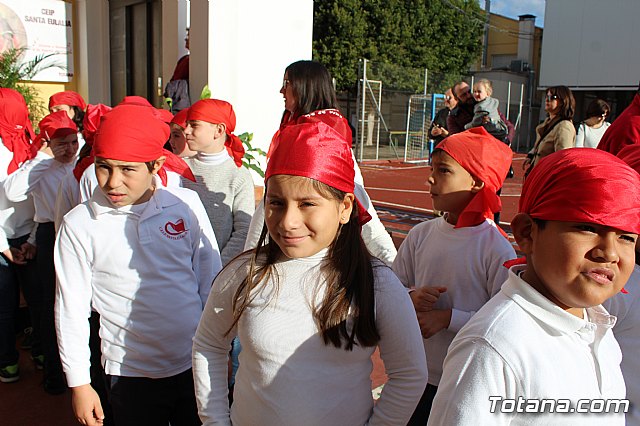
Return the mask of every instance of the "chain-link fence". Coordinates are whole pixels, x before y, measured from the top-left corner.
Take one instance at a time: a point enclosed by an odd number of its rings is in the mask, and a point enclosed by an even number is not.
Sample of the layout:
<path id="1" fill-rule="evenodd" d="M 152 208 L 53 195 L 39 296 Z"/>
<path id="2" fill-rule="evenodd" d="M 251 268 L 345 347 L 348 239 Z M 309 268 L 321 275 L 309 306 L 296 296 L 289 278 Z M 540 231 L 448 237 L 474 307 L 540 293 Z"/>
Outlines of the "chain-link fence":
<path id="1" fill-rule="evenodd" d="M 426 69 L 400 67 L 395 65 L 361 60 L 360 65 L 357 98 L 340 97 L 341 109 L 346 112 L 354 129 L 354 147 L 356 158 L 360 161 L 394 159 L 405 161 L 426 161 L 430 153 L 428 131 L 436 112 L 444 107 L 443 93 L 456 82 L 463 80 L 473 86 L 474 76 L 433 73 Z M 527 135 L 527 126 L 531 119 L 527 103 L 525 82 L 504 80 L 513 79 L 511 75 L 482 74 L 478 73 L 475 78 L 487 78 L 493 82 L 493 97 L 500 101 L 500 110 L 516 129 L 515 135 L 511 142 L 515 151 L 526 150 L 530 139 Z"/>

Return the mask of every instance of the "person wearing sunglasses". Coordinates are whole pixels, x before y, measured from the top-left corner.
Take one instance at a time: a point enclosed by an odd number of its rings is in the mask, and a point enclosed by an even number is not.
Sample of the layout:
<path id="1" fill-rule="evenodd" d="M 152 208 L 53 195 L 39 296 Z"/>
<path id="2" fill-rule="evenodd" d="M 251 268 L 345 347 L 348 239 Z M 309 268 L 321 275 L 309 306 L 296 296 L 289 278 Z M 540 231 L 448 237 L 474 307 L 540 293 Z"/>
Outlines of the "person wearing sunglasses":
<path id="1" fill-rule="evenodd" d="M 529 174 L 532 168 L 539 162 L 541 158 L 560 150 L 575 147 L 576 137 L 576 132 L 575 127 L 572 121 L 575 111 L 575 99 L 570 89 L 565 86 L 554 86 L 548 88 L 545 97 L 545 110 L 549 116 L 540 124 L 536 128 L 536 140 L 534 146 L 529 152 L 523 164 L 523 168 L 526 169 L 525 176 Z"/>
<path id="2" fill-rule="evenodd" d="M 445 107 L 437 111 L 437 112 L 431 124 L 429 131 L 429 137 L 434 140 L 436 145 L 439 143 L 450 134 L 447 128 L 447 119 L 451 111 L 457 106 L 458 102 L 453 95 L 451 89 L 446 89 L 444 96 L 444 103 Z"/>

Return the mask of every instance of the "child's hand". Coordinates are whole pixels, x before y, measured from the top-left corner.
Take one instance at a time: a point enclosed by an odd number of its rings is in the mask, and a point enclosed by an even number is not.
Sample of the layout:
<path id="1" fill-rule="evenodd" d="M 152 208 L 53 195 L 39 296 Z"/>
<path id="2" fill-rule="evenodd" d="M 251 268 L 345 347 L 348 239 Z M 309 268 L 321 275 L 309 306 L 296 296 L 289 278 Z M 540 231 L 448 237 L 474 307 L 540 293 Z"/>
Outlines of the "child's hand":
<path id="1" fill-rule="evenodd" d="M 441 293 L 446 292 L 448 288 L 444 287 L 427 286 L 425 287 L 418 288 L 411 292 L 410 295 L 416 312 L 422 312 L 432 310 L 435 304 L 439 298 Z"/>
<path id="2" fill-rule="evenodd" d="M 72 407 L 77 420 L 83 425 L 92 426 L 103 425 L 104 416 L 99 397 L 90 384 L 87 384 L 76 387 L 72 387 Z"/>
<path id="3" fill-rule="evenodd" d="M 26 242 L 21 245 L 20 250 L 21 255 L 22 255 L 25 260 L 31 260 L 35 258 L 36 252 L 37 251 L 36 246 L 33 245 L 27 242 Z"/>
<path id="4" fill-rule="evenodd" d="M 451 309 L 439 310 L 441 309 L 433 309 L 433 310 L 421 312 L 417 312 L 417 316 L 422 336 L 427 339 L 444 329 L 448 328 L 451 320 Z"/>
<path id="5" fill-rule="evenodd" d="M 43 141 L 42 144 L 41 149 L 40 147 L 39 151 L 44 153 L 50 156 L 50 157 L 54 157 L 54 154 L 50 147 L 50 145 L 48 141 Z"/>
<path id="6" fill-rule="evenodd" d="M 26 264 L 26 261 L 23 256 L 20 250 L 16 248 L 12 247 L 2 252 L 2 254 L 11 262 L 18 265 L 22 265 Z"/>

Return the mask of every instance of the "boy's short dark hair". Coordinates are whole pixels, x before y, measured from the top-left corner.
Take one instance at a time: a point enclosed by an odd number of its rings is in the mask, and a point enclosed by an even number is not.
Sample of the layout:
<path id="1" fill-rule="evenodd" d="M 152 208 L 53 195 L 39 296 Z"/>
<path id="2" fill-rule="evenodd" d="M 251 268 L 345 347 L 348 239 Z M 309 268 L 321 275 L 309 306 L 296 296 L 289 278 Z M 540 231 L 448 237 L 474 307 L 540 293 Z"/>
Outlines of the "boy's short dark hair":
<path id="1" fill-rule="evenodd" d="M 539 219 L 534 218 L 533 221 L 538 227 L 538 228 L 542 230 L 543 229 L 546 227 L 547 220 Z"/>
<path id="2" fill-rule="evenodd" d="M 154 167 L 157 160 L 155 160 L 146 162 L 145 163 L 150 173 L 153 172 Z"/>

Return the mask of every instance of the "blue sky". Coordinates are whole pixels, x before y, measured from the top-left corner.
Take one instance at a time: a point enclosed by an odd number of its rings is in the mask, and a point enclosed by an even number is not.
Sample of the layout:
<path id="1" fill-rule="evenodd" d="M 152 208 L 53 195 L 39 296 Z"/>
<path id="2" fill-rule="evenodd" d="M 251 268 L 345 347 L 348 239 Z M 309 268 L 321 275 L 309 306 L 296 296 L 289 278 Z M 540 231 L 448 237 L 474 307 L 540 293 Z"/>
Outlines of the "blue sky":
<path id="1" fill-rule="evenodd" d="M 518 15 L 531 14 L 536 16 L 536 26 L 542 27 L 544 24 L 544 18 L 545 0 L 491 0 L 491 12 L 517 19 Z M 485 5 L 485 0 L 478 0 L 481 7 L 484 9 Z"/>

